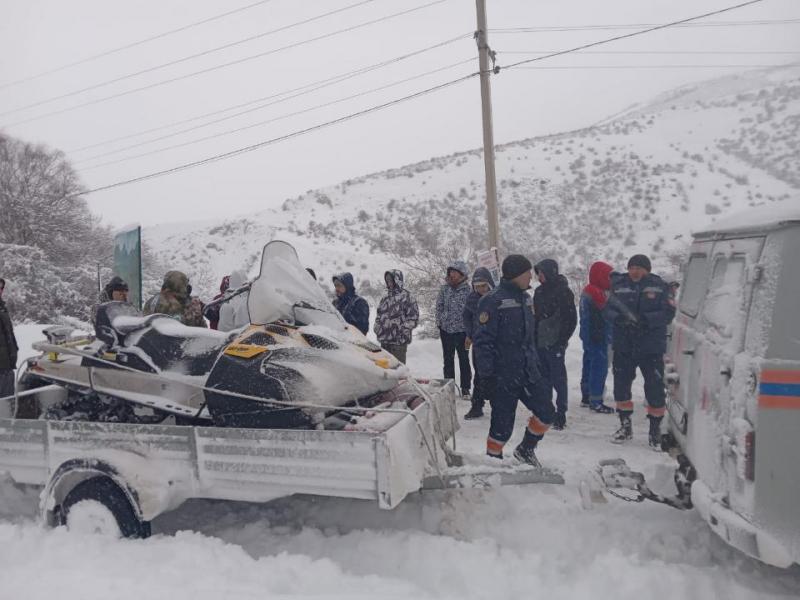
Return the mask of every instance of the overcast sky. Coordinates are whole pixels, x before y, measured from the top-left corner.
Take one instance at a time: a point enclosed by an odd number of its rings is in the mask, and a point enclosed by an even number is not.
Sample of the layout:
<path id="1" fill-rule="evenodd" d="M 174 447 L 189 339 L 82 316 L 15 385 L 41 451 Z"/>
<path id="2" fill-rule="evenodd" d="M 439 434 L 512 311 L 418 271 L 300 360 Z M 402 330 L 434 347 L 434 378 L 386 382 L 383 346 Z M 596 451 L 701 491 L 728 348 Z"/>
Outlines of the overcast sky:
<path id="1" fill-rule="evenodd" d="M 14 82 L 251 4 L 256 0 L 146 0 L 139 2 L 100 0 L 0 0 L 0 131 L 64 150 L 90 189 L 242 148 L 331 120 L 473 73 L 478 68 L 472 33 L 476 27 L 474 0 L 446 0 L 410 13 L 306 43 L 298 43 L 427 4 L 433 0 L 272 0 L 215 20 L 27 81 Z M 473 79 L 381 111 L 215 163 L 87 196 L 90 206 L 113 225 L 230 217 L 272 206 L 305 191 L 360 175 L 482 145 L 478 78 Z M 786 64 L 800 60 L 800 0 L 765 0 L 758 4 L 708 19 L 714 23 L 733 21 L 739 25 L 675 28 L 536 63 L 540 69 L 510 69 L 492 78 L 496 143 L 583 127 L 678 85 L 736 72 L 750 66 Z M 735 0 L 488 0 L 489 28 L 497 29 L 664 23 L 736 4 Z M 630 29 L 594 29 L 490 33 L 490 41 L 502 66 L 536 55 L 524 53 L 560 50 L 631 31 Z M 420 50 L 464 35 L 463 39 L 291 99 L 279 94 Z M 350 6 L 342 12 L 163 68 L 151 68 Z M 440 71 L 323 108 L 314 107 L 433 71 Z M 256 106 L 249 113 L 176 135 L 169 135 Z M 239 63 L 168 83 L 164 81 L 241 59 Z M 741 21 L 791 21 L 778 24 L 741 24 Z M 105 85 L 98 85 L 147 69 L 151 71 Z M 108 100 L 103 98 L 147 86 L 151 87 Z M 212 112 L 214 116 L 173 125 Z M 247 103 L 236 111 L 219 111 Z"/>

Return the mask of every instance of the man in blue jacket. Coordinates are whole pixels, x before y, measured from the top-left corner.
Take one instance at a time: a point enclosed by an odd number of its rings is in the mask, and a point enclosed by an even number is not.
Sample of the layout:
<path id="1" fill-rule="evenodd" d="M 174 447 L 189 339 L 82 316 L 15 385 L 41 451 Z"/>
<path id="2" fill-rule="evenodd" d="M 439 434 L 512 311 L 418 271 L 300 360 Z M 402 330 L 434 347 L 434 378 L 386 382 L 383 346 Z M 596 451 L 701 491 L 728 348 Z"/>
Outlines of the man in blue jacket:
<path id="1" fill-rule="evenodd" d="M 332 278 L 334 285 L 337 298 L 333 302 L 334 306 L 340 313 L 346 322 L 354 326 L 366 335 L 369 329 L 369 306 L 366 300 L 356 294 L 352 274 L 348 272 L 344 272 Z"/>
<path id="2" fill-rule="evenodd" d="M 460 379 L 460 386 L 463 398 L 469 400 L 472 375 L 466 341 L 466 329 L 463 315 L 467 297 L 470 293 L 468 278 L 468 270 L 465 262 L 458 260 L 449 263 L 446 272 L 446 283 L 441 286 L 436 302 L 435 313 L 435 321 L 439 331 L 443 355 L 443 375 L 445 379 L 455 379 L 455 364 L 454 355 L 458 356 Z"/>
<path id="3" fill-rule="evenodd" d="M 624 443 L 632 438 L 631 418 L 633 407 L 631 387 L 638 367 L 643 376 L 649 426 L 649 444 L 654 449 L 660 449 L 660 425 L 665 412 L 664 354 L 666 350 L 667 327 L 675 316 L 675 303 L 668 285 L 658 276 L 651 273 L 651 264 L 648 256 L 636 255 L 629 260 L 627 274 L 613 274 L 611 280 L 611 294 L 604 309 L 604 316 L 613 326 L 613 357 L 614 397 L 620 421 L 620 427 L 611 440 L 616 443 Z"/>
<path id="4" fill-rule="evenodd" d="M 463 313 L 463 318 L 466 329 L 466 348 L 470 348 L 472 344 L 472 339 L 478 326 L 478 304 L 481 298 L 488 294 L 495 286 L 493 278 L 488 269 L 484 267 L 478 267 L 474 272 L 472 278 L 472 291 L 467 298 Z M 483 416 L 483 406 L 488 397 L 485 391 L 477 367 L 474 371 L 472 403 L 471 409 L 464 416 L 465 420 L 475 419 Z M 475 356 L 473 350 L 473 367 L 475 364 Z"/>
<path id="5" fill-rule="evenodd" d="M 512 434 L 517 403 L 521 401 L 532 413 L 525 430 L 523 440 L 514 450 L 514 456 L 519 460 L 538 467 L 540 464 L 535 454 L 535 448 L 553 422 L 552 385 L 541 373 L 535 345 L 535 327 L 531 298 L 526 291 L 530 288 L 532 263 L 523 255 L 510 255 L 502 262 L 502 279 L 497 288 L 482 298 L 478 304 L 478 325 L 473 339 L 476 368 L 488 392 L 492 409 L 489 435 L 487 439 L 487 455 L 502 459 L 504 446 Z"/>

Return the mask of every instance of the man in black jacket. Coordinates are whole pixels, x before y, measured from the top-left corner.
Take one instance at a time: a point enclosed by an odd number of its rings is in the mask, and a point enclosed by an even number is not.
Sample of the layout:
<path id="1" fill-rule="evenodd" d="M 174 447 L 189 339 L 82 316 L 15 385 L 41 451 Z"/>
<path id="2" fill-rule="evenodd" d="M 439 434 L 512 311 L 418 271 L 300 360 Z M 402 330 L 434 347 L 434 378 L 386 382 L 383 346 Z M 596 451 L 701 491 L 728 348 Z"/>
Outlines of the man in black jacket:
<path id="1" fill-rule="evenodd" d="M 6 397 L 14 394 L 14 371 L 16 367 L 18 351 L 18 347 L 16 339 L 14 335 L 13 326 L 7 309 L 2 297 L 6 281 L 0 277 L 0 398 Z"/>
<path id="2" fill-rule="evenodd" d="M 559 430 L 565 428 L 568 403 L 568 385 L 565 361 L 565 352 L 569 341 L 577 325 L 577 314 L 574 297 L 565 277 L 558 272 L 558 263 L 551 259 L 544 259 L 533 267 L 540 283 L 534 292 L 534 310 L 536 329 L 536 350 L 542 366 L 544 376 L 549 379 L 556 392 L 556 412 L 552 428 Z"/>

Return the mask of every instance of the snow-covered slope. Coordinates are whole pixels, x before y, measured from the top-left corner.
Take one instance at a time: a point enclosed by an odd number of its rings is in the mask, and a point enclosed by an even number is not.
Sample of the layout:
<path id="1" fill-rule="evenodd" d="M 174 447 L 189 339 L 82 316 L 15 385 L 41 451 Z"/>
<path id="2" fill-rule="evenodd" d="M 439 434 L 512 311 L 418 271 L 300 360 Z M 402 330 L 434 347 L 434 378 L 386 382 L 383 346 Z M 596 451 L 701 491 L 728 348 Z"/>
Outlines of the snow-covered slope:
<path id="1" fill-rule="evenodd" d="M 669 272 L 690 238 L 689 232 L 733 211 L 781 199 L 800 199 L 800 65 L 744 73 L 680 88 L 594 126 L 571 132 L 510 143 L 497 148 L 497 176 L 504 247 L 536 257 L 554 256 L 577 285 L 591 260 L 606 259 L 622 267 L 628 255 L 641 250 L 652 255 L 657 269 Z M 471 150 L 345 181 L 289 199 L 279 208 L 221 222 L 170 224 L 145 229 L 145 241 L 167 267 L 187 270 L 199 291 L 211 295 L 220 277 L 236 268 L 255 269 L 262 245 L 277 236 L 296 245 L 302 259 L 326 281 L 337 271 L 351 270 L 366 295 L 377 294 L 385 268 L 406 263 L 424 251 L 457 255 L 474 263 L 474 251 L 486 246 L 482 151 Z"/>

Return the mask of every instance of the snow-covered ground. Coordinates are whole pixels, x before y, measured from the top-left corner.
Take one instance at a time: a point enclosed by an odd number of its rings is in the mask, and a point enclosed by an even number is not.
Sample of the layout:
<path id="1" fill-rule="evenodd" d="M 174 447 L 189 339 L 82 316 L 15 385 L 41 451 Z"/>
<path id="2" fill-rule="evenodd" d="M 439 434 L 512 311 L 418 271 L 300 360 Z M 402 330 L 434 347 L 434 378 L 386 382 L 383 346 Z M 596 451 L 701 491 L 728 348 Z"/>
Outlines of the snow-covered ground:
<path id="1" fill-rule="evenodd" d="M 583 475 L 599 458 L 620 456 L 644 471 L 652 482 L 664 482 L 671 476 L 669 458 L 646 449 L 644 411 L 636 410 L 634 443 L 621 449 L 606 440 L 617 424 L 614 415 L 595 415 L 574 406 L 565 431 L 548 433 L 539 453 L 543 462 L 564 471 L 566 486 L 540 485 L 484 491 L 428 492 L 410 497 L 392 512 L 380 511 L 373 502 L 295 497 L 262 505 L 213 501 L 192 501 L 153 522 L 154 536 L 146 540 L 118 540 L 42 528 L 35 520 L 37 493 L 0 483 L 0 599 L 88 600 L 96 598 L 174 600 L 313 597 L 318 598 L 473 598 L 622 599 L 797 598 L 800 593 L 800 568 L 782 571 L 764 566 L 733 551 L 715 537 L 696 514 L 653 504 L 632 504 L 616 501 L 587 510 L 582 509 L 577 487 Z M 410 367 L 418 376 L 439 376 L 441 363 L 438 340 L 414 341 L 409 352 Z M 465 424 L 458 437 L 459 451 L 482 452 L 488 423 L 487 417 Z M 567 353 L 574 402 L 580 368 L 580 346 L 576 339 Z M 40 325 L 17 328 L 23 347 L 39 336 Z M 519 410 L 515 444 L 524 422 L 524 410 Z"/>

